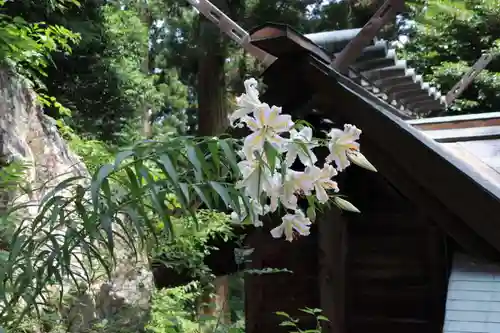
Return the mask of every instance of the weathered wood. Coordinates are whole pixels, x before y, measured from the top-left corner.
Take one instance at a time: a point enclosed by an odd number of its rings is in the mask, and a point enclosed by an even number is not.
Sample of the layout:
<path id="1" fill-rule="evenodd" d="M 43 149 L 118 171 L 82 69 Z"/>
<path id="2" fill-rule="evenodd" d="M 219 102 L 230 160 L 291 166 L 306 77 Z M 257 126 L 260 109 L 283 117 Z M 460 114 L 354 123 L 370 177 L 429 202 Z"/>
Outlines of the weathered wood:
<path id="1" fill-rule="evenodd" d="M 412 180 L 410 174 L 403 171 L 394 164 L 389 162 L 389 158 L 370 142 L 364 142 L 363 146 L 365 150 L 365 154 L 377 167 L 391 183 L 398 187 L 403 194 L 417 204 L 421 209 L 422 213 L 428 216 L 434 221 L 462 246 L 472 253 L 490 258 L 493 260 L 500 260 L 498 252 L 480 237 L 467 225 L 462 222 L 457 216 L 450 213 L 438 200 L 435 196 L 424 190 Z"/>
<path id="2" fill-rule="evenodd" d="M 332 97 L 332 90 L 325 91 L 325 95 L 330 99 L 343 100 L 349 108 L 337 108 L 337 112 L 343 114 L 363 129 L 366 137 L 386 151 L 386 160 L 398 165 L 405 170 L 408 179 L 412 179 L 436 197 L 435 202 L 444 204 L 440 211 L 444 208 L 454 212 L 471 228 L 498 250 L 500 250 L 500 230 L 490 217 L 498 215 L 500 208 L 499 199 L 494 189 L 489 189 L 489 184 L 480 180 L 481 176 L 472 172 L 469 167 L 451 157 L 429 139 L 425 138 L 419 133 L 415 133 L 404 125 L 403 121 L 393 118 L 391 114 L 382 112 L 376 105 L 368 103 L 363 97 L 354 94 L 344 85 L 344 89 L 333 89 L 339 93 Z M 458 233 L 455 223 L 444 226 L 451 233 Z M 388 173 L 380 167 L 379 172 Z M 470 176 L 475 176 L 475 180 L 471 180 Z"/>
<path id="3" fill-rule="evenodd" d="M 397 16 L 396 15 L 402 11 L 404 7 L 404 0 L 386 0 L 383 4 L 361 30 L 337 56 L 332 63 L 332 67 L 337 68 L 340 72 L 345 73 L 350 65 L 360 56 L 364 47 L 368 45 L 376 36 L 381 28 Z"/>
<path id="4" fill-rule="evenodd" d="M 426 322 L 398 320 L 387 321 L 385 318 L 361 318 L 354 321 L 349 325 L 349 330 L 351 333 L 384 332 L 393 332 L 416 333 L 428 332 L 430 324 Z"/>
<path id="5" fill-rule="evenodd" d="M 345 262 L 347 247 L 346 221 L 337 207 L 331 207 L 318 217 L 319 242 L 319 276 L 320 302 L 324 315 L 328 317 L 330 321 L 324 323 L 324 332 L 335 333 L 345 333 Z"/>
<path id="6" fill-rule="evenodd" d="M 473 81 L 476 76 L 480 74 L 480 73 L 489 63 L 496 56 L 496 52 L 490 50 L 490 52 L 483 54 L 463 76 L 449 91 L 446 96 L 446 102 L 448 106 L 453 103 Z"/>
<path id="7" fill-rule="evenodd" d="M 258 275 L 248 273 L 245 277 L 246 332 L 252 333 L 273 332 L 280 333 L 288 332 L 287 328 L 278 326 L 279 322 L 283 320 L 276 315 L 275 311 L 283 311 L 293 316 L 301 316 L 300 308 L 311 307 L 319 307 L 320 301 L 318 282 L 317 229 L 315 225 L 311 229 L 311 234 L 306 237 L 300 237 L 292 243 L 288 242 L 283 239 L 273 239 L 269 233 L 270 228 L 279 221 L 264 224 L 263 228 L 258 228 L 248 236 L 246 244 L 255 250 L 250 257 L 249 269 L 277 268 L 281 269 L 286 268 L 294 273 L 274 273 Z M 315 321 L 304 322 L 305 328 L 314 328 Z"/>

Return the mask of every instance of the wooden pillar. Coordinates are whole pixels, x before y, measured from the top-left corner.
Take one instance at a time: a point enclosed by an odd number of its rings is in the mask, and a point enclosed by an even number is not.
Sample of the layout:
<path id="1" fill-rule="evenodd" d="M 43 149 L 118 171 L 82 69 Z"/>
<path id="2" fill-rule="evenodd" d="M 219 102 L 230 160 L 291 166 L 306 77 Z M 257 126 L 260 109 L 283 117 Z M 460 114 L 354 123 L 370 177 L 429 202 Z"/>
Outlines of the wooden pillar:
<path id="1" fill-rule="evenodd" d="M 346 260 L 347 238 L 346 222 L 340 210 L 336 207 L 327 208 L 318 218 L 319 236 L 319 254 L 319 283 L 321 308 L 324 315 L 331 321 L 324 324 L 323 331 L 330 333 L 345 333 L 345 266 Z"/>
<path id="2" fill-rule="evenodd" d="M 447 273 L 448 263 L 445 235 L 440 231 L 438 227 L 434 225 L 429 225 L 429 242 L 428 247 L 429 269 L 431 273 L 429 287 L 430 285 L 430 295 L 432 295 L 432 299 L 430 301 L 431 311 L 432 331 L 428 333 L 438 333 L 442 332 L 443 328 L 446 303 L 446 299 L 448 284 L 448 271 Z M 431 224 L 429 220 L 427 218 L 427 223 Z"/>

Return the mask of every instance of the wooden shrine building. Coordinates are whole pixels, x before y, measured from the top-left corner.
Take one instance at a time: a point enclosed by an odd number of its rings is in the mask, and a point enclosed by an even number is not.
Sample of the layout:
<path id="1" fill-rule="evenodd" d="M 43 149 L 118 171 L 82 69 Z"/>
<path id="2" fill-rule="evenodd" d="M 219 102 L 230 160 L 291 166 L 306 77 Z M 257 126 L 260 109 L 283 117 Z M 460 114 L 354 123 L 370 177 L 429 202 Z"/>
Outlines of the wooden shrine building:
<path id="1" fill-rule="evenodd" d="M 291 243 L 271 238 L 267 229 L 257 229 L 246 240 L 255 250 L 251 257 L 250 268 L 288 268 L 294 274 L 280 273 L 247 277 L 245 282 L 247 326 L 248 333 L 287 332 L 274 312 L 283 311 L 300 317 L 304 327 L 314 326 L 313 317 L 301 315 L 296 309 L 307 307 L 321 308 L 331 321 L 325 332 L 346 333 L 487 333 L 500 332 L 500 269 L 493 264 L 500 261 L 500 206 L 499 117 L 470 120 L 450 119 L 418 121 L 404 119 L 446 108 L 446 102 L 437 90 L 424 83 L 403 61 L 398 61 L 387 43 L 375 41 L 365 48 L 355 63 L 342 73 L 331 67 L 331 58 L 320 44 L 321 34 L 305 36 L 284 25 L 269 24 L 251 31 L 251 44 L 277 58 L 264 72 L 263 79 L 267 89 L 261 100 L 280 106 L 295 117 L 310 120 L 318 129 L 328 129 L 332 122 L 340 126 L 346 123 L 354 124 L 363 130 L 361 141 L 362 151 L 380 172 L 374 173 L 355 167 L 348 169 L 340 180 L 343 192 L 361 211 L 361 215 L 331 210 L 319 217 L 310 235 Z M 338 47 L 327 51 L 339 52 L 345 44 L 340 37 Z"/>

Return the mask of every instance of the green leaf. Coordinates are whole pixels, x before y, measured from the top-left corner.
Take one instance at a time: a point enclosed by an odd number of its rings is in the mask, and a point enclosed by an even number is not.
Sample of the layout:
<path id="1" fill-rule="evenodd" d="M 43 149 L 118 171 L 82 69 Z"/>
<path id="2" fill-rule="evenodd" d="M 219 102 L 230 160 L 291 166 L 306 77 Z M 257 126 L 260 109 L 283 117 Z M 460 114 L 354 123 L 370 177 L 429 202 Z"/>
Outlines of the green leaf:
<path id="1" fill-rule="evenodd" d="M 92 180 L 91 187 L 91 196 L 95 211 L 99 211 L 99 194 L 103 183 L 110 175 L 114 170 L 114 166 L 110 164 L 106 164 L 99 168 L 97 172 L 94 176 Z"/>
<path id="2" fill-rule="evenodd" d="M 212 203 L 207 197 L 201 187 L 197 185 L 193 185 L 193 189 L 194 189 L 198 196 L 207 207 L 207 208 L 212 209 L 213 209 L 213 207 Z"/>
<path id="3" fill-rule="evenodd" d="M 277 314 L 275 315 L 282 316 L 287 318 L 291 318 L 290 315 L 285 312 L 281 311 L 278 311 L 274 313 Z"/>
<path id="4" fill-rule="evenodd" d="M 141 176 L 146 180 L 148 184 L 148 188 L 150 189 L 152 203 L 156 211 L 160 217 L 162 221 L 167 227 L 172 236 L 174 232 L 173 227 L 169 216 L 167 207 L 165 205 L 165 196 L 160 196 L 160 192 L 158 191 L 154 181 L 149 172 L 144 166 L 140 166 L 140 172 Z M 176 189 L 179 193 L 181 191 L 178 186 Z"/>
<path id="5" fill-rule="evenodd" d="M 190 162 L 193 166 L 195 169 L 195 176 L 198 181 L 201 181 L 203 178 L 202 165 L 199 159 L 198 160 L 198 155 L 196 151 L 196 148 L 192 146 L 188 146 L 187 149 L 187 155 Z"/>
<path id="6" fill-rule="evenodd" d="M 278 156 L 278 152 L 276 148 L 266 141 L 264 144 L 264 151 L 266 155 L 268 166 L 273 174 L 276 168 L 276 161 Z"/>
<path id="7" fill-rule="evenodd" d="M 281 322 L 279 325 L 279 326 L 290 327 L 297 327 L 297 324 L 291 321 L 283 321 L 285 322 Z"/>
<path id="8" fill-rule="evenodd" d="M 313 223 L 316 219 L 316 211 L 314 206 L 310 206 L 307 208 L 306 215 Z"/>
<path id="9" fill-rule="evenodd" d="M 112 225 L 113 221 L 111 217 L 106 214 L 101 214 L 100 219 L 101 226 L 105 232 L 107 237 L 106 247 L 108 248 L 110 254 L 114 254 L 114 246 L 113 229 Z"/>
<path id="10" fill-rule="evenodd" d="M 115 160 L 114 167 L 117 171 L 123 161 L 132 156 L 134 156 L 135 152 L 131 150 L 126 150 L 128 151 L 122 151 L 117 154 Z"/>
<path id="11" fill-rule="evenodd" d="M 226 188 L 217 182 L 211 181 L 210 184 L 215 191 L 216 191 L 219 196 L 223 201 L 228 209 L 229 207 L 230 209 L 232 202 L 232 200 Z"/>
<path id="12" fill-rule="evenodd" d="M 228 159 L 230 163 L 230 166 L 233 171 L 235 176 L 238 176 L 240 173 L 237 163 L 236 156 L 234 152 L 234 149 L 230 147 L 226 140 L 221 140 L 219 143 L 223 150 L 225 155 Z"/>
<path id="13" fill-rule="evenodd" d="M 219 145 L 217 141 L 212 140 L 208 142 L 208 146 L 211 156 L 212 159 L 216 168 L 217 175 L 221 174 L 220 173 L 220 166 L 221 162 L 219 154 Z"/>
<path id="14" fill-rule="evenodd" d="M 179 177 L 171 160 L 169 156 L 163 153 L 160 157 L 161 164 L 169 177 L 170 177 L 173 183 L 178 183 L 179 181 Z"/>

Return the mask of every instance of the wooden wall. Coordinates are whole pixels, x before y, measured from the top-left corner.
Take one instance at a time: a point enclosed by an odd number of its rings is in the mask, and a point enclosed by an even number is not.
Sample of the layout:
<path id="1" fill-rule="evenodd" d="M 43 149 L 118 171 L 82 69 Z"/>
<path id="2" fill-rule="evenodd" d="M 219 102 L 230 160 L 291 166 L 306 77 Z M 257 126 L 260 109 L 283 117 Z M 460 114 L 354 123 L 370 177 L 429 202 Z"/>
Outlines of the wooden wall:
<path id="1" fill-rule="evenodd" d="M 291 243 L 281 239 L 273 239 L 269 233 L 269 228 L 259 228 L 248 236 L 247 242 L 249 246 L 256 249 L 250 258 L 249 269 L 255 269 L 276 268 L 289 270 L 293 273 L 275 273 L 259 275 L 249 274 L 245 276 L 246 333 L 255 333 L 274 332 L 272 333 L 289 332 L 289 328 L 278 326 L 284 319 L 276 315 L 275 311 L 283 311 L 293 316 L 301 318 L 301 327 L 310 328 L 315 325 L 310 316 L 304 316 L 297 309 L 308 307 L 319 307 L 318 270 L 316 245 L 317 241 L 317 233 L 315 227 L 311 231 L 311 235 L 302 237 Z"/>
<path id="2" fill-rule="evenodd" d="M 379 174 L 375 174 L 352 168 L 348 177 L 346 190 L 352 202 L 356 204 L 362 213 L 355 215 L 350 213 L 347 217 L 347 226 L 348 240 L 346 264 L 346 332 L 351 333 L 383 332 L 388 333 L 421 333 L 440 332 L 441 328 L 446 289 L 445 237 L 428 218 L 420 214 L 419 210 L 407 200 Z"/>
<path id="3" fill-rule="evenodd" d="M 260 230 L 249 236 L 250 245 L 257 248 L 252 256 L 252 268 L 274 267 L 291 269 L 293 274 L 282 273 L 248 277 L 245 282 L 246 293 L 247 333 L 287 332 L 278 326 L 279 322 L 273 312 L 285 311 L 293 315 L 298 315 L 297 309 L 307 307 L 321 308 L 334 322 L 326 328 L 329 333 L 441 333 L 444 315 L 447 282 L 446 238 L 442 232 L 379 174 L 372 173 L 353 166 L 347 173 L 343 193 L 361 210 L 362 214 L 346 213 L 325 215 L 319 224 L 322 233 L 319 242 L 316 228 L 309 237 L 302 237 L 291 243 L 271 238 L 267 230 Z M 303 316 L 300 321 L 307 327 L 314 326 L 309 317 Z M 345 223 L 346 235 L 342 235 L 341 223 Z"/>

